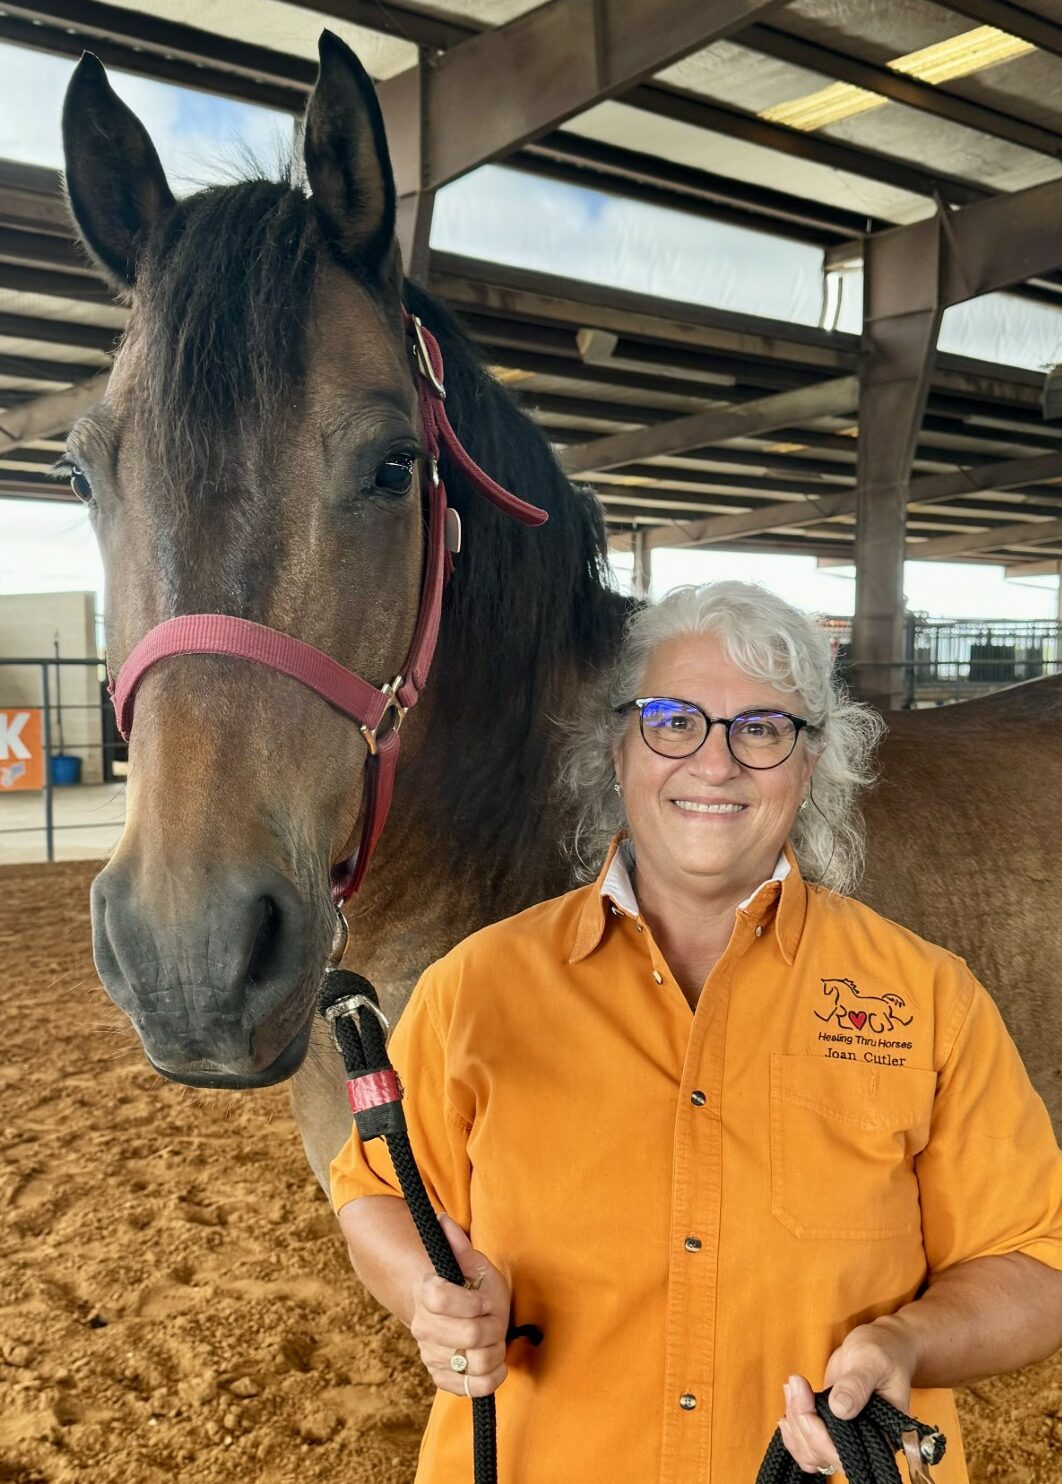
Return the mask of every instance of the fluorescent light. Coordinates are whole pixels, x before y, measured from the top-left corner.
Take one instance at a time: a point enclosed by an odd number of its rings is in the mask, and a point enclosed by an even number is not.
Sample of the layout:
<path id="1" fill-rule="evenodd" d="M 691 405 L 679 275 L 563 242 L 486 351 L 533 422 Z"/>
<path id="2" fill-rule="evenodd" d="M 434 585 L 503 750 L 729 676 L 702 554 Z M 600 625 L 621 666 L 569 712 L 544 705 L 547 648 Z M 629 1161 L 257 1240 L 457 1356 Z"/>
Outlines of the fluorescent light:
<path id="1" fill-rule="evenodd" d="M 981 26 L 887 62 L 890 69 L 931 85 L 970 75 L 1036 50 L 1031 43 L 991 26 Z M 890 100 L 881 94 L 839 82 L 809 95 L 770 107 L 758 114 L 765 120 L 808 132 L 885 105 Z"/>

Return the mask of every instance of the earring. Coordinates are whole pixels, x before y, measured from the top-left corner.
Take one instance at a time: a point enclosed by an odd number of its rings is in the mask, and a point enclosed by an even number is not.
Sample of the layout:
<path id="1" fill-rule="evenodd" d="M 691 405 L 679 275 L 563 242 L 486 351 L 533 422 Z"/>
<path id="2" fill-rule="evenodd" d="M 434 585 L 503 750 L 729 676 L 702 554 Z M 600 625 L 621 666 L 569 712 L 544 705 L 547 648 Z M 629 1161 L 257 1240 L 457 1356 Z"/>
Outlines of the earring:
<path id="1" fill-rule="evenodd" d="M 620 795 L 622 794 L 622 788 L 618 780 L 614 780 L 612 786 L 613 790 Z"/>
<path id="2" fill-rule="evenodd" d="M 804 812 L 808 806 L 809 800 L 806 796 L 800 804 L 798 812 Z"/>

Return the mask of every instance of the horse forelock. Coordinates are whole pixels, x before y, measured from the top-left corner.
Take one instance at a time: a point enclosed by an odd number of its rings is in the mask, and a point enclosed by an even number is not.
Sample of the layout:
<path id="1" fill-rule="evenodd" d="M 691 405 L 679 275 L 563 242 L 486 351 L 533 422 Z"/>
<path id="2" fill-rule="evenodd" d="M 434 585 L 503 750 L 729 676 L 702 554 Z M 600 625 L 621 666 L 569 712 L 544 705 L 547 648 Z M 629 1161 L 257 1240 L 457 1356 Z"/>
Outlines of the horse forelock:
<path id="1" fill-rule="evenodd" d="M 232 469 L 245 465 L 249 451 L 266 455 L 298 404 L 304 379 L 306 334 L 319 246 L 318 229 L 311 203 L 300 189 L 275 181 L 257 179 L 208 189 L 180 202 L 146 243 L 138 267 L 133 319 L 137 361 L 135 415 L 158 480 L 171 500 L 181 502 L 222 489 Z"/>

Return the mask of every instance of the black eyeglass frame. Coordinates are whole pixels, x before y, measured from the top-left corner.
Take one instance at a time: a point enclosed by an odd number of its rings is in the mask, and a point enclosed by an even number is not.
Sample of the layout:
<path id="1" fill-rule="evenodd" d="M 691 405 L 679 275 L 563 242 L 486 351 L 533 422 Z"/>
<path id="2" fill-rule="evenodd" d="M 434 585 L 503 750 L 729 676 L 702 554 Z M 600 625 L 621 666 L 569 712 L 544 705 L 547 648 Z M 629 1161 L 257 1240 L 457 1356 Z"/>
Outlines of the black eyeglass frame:
<path id="1" fill-rule="evenodd" d="M 643 742 L 655 755 L 684 760 L 695 755 L 708 740 L 715 724 L 724 724 L 727 748 L 731 756 L 739 766 L 755 771 L 768 771 L 785 763 L 795 752 L 800 733 L 805 729 L 816 730 L 806 718 L 776 709 L 755 709 L 739 713 L 734 718 L 711 717 L 696 703 L 678 697 L 651 696 L 633 699 L 614 708 L 615 714 L 623 714 L 636 708 L 639 713 L 639 729 Z M 701 741 L 688 753 L 680 754 L 660 753 L 645 736 L 644 719 L 644 707 L 652 702 L 665 702 L 690 708 L 703 718 L 706 729 Z M 735 753 L 731 740 L 731 727 L 739 721 L 752 716 L 784 717 L 794 725 L 793 745 L 787 755 L 774 763 L 759 765 L 746 762 Z"/>

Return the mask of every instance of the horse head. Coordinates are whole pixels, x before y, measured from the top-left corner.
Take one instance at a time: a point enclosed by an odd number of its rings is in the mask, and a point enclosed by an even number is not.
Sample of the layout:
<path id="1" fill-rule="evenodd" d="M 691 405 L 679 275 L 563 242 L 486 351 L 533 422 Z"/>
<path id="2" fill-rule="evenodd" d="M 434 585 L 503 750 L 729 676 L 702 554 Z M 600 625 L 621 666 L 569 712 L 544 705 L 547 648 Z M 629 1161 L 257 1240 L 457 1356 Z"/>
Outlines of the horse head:
<path id="1" fill-rule="evenodd" d="M 424 552 L 422 427 L 402 311 L 403 273 L 395 236 L 395 190 L 378 101 L 365 70 L 342 42 L 326 32 L 320 43 L 320 74 L 306 113 L 304 155 L 307 184 L 250 180 L 175 199 L 144 125 L 115 95 L 98 60 L 84 56 L 68 88 L 63 121 L 68 199 L 84 245 L 131 307 L 104 401 L 73 428 L 67 449 L 72 485 L 90 509 L 105 568 L 107 654 L 114 674 L 148 631 L 177 615 L 214 613 L 250 620 L 311 644 L 376 686 L 396 675 L 409 649 L 417 617 Z M 93 889 L 94 953 L 105 988 L 135 1026 L 156 1069 L 193 1085 L 256 1086 L 290 1075 L 305 1054 L 316 994 L 335 928 L 329 877 L 359 818 L 366 749 L 357 726 L 295 680 L 235 657 L 172 656 L 146 673 L 137 695 L 125 832 Z"/>

